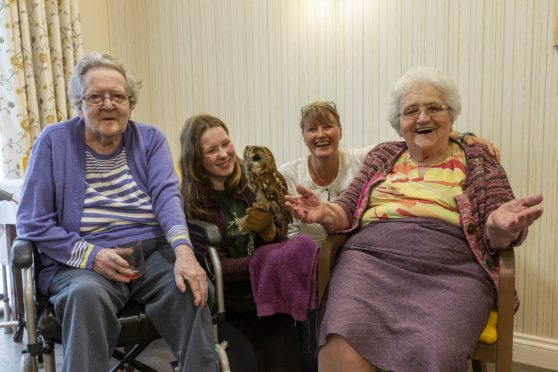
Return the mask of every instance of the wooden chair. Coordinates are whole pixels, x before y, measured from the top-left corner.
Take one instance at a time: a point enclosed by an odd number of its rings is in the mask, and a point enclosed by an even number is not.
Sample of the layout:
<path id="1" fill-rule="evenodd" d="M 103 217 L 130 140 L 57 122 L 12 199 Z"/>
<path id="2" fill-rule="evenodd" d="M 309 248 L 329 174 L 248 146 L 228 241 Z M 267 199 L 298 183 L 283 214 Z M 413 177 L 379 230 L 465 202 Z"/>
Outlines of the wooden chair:
<path id="1" fill-rule="evenodd" d="M 495 363 L 495 372 L 507 372 L 512 371 L 513 339 L 515 284 L 515 258 L 513 249 L 500 251 L 499 255 L 500 269 L 499 294 L 497 304 L 498 319 L 497 326 L 497 341 L 492 344 L 486 344 L 479 341 L 472 355 L 472 364 L 474 372 L 486 372 L 486 362 Z"/>
<path id="2" fill-rule="evenodd" d="M 497 304 L 498 321 L 497 326 L 497 341 L 492 344 L 487 344 L 479 341 L 472 355 L 472 366 L 474 372 L 486 372 L 486 362 L 495 363 L 495 372 L 508 372 L 512 370 L 514 301 L 515 293 L 515 259 L 513 250 L 500 251 L 499 259 L 500 268 L 499 294 Z M 346 234 L 330 234 L 321 245 L 318 260 L 318 297 L 320 301 L 327 288 L 331 272 L 335 264 L 336 258 L 339 250 L 348 238 Z"/>

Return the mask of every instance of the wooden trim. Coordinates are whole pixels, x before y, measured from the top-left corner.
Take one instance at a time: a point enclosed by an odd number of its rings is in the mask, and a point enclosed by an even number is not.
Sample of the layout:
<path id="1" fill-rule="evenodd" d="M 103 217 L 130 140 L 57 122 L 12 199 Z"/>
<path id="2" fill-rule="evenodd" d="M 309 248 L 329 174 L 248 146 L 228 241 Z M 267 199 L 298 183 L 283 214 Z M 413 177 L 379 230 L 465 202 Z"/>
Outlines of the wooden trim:
<path id="1" fill-rule="evenodd" d="M 555 18 L 554 37 L 554 45 L 557 46 L 558 46 L 558 0 L 555 0 Z"/>

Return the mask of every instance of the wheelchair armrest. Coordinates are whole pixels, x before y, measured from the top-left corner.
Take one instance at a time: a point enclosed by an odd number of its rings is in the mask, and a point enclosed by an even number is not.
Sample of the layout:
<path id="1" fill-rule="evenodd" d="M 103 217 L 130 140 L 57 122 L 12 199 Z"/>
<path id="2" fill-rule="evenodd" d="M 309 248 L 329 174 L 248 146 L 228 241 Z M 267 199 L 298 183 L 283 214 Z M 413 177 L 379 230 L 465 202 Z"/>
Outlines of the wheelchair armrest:
<path id="1" fill-rule="evenodd" d="M 207 273 L 209 278 L 213 281 L 214 281 L 214 274 L 207 260 L 206 256 L 200 253 L 196 252 L 194 252 L 196 258 L 198 262 L 202 268 Z"/>
<path id="2" fill-rule="evenodd" d="M 211 273 L 214 277 L 213 279 L 216 291 L 217 316 L 219 320 L 223 320 L 225 316 L 224 295 L 223 280 L 221 263 L 216 248 L 221 242 L 221 235 L 217 226 L 211 223 L 195 219 L 189 219 L 188 224 L 189 230 L 192 235 L 197 235 L 207 242 L 209 257 L 211 261 L 213 272 Z M 208 272 L 211 272 L 205 268 L 208 266 L 205 256 L 203 260 L 207 266 L 203 268 Z M 199 262 L 202 258 L 198 257 Z"/>
<path id="3" fill-rule="evenodd" d="M 221 235 L 219 230 L 216 225 L 211 223 L 195 219 L 188 219 L 188 225 L 190 233 L 197 235 L 204 239 L 209 245 L 216 246 L 221 243 Z"/>
<path id="4" fill-rule="evenodd" d="M 330 279 L 331 272 L 334 266 L 338 252 L 348 238 L 348 235 L 344 234 L 331 234 L 321 243 L 318 259 L 318 300 L 321 300 Z"/>
<path id="5" fill-rule="evenodd" d="M 16 238 L 12 245 L 12 266 L 18 269 L 24 269 L 32 266 L 33 260 L 33 253 L 34 245 L 32 241 Z"/>

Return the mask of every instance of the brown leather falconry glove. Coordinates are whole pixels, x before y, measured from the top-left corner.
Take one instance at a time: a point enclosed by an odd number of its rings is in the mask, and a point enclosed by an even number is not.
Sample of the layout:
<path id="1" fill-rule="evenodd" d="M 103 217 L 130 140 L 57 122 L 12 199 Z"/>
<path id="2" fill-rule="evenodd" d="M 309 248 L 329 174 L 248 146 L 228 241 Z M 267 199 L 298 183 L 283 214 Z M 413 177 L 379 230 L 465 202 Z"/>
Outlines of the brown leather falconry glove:
<path id="1" fill-rule="evenodd" d="M 246 234 L 254 230 L 264 241 L 271 241 L 275 237 L 276 231 L 272 214 L 262 203 L 254 203 L 253 206 L 246 209 L 246 214 L 239 223 L 240 231 L 241 234 Z"/>

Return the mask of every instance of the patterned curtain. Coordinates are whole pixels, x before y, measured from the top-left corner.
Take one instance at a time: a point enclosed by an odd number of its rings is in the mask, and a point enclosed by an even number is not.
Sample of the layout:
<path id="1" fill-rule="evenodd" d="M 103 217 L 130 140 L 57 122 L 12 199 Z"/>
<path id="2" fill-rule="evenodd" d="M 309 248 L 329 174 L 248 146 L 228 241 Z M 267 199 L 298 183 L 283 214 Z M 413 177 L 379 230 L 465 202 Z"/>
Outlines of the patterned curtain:
<path id="1" fill-rule="evenodd" d="M 0 130 L 1 170 L 0 178 L 17 178 L 22 176 L 22 165 L 29 154 L 32 145 L 44 126 L 64 120 L 77 114 L 68 101 L 66 91 L 68 81 L 75 64 L 83 54 L 81 30 L 78 8 L 78 0 L 0 0 Z"/>

